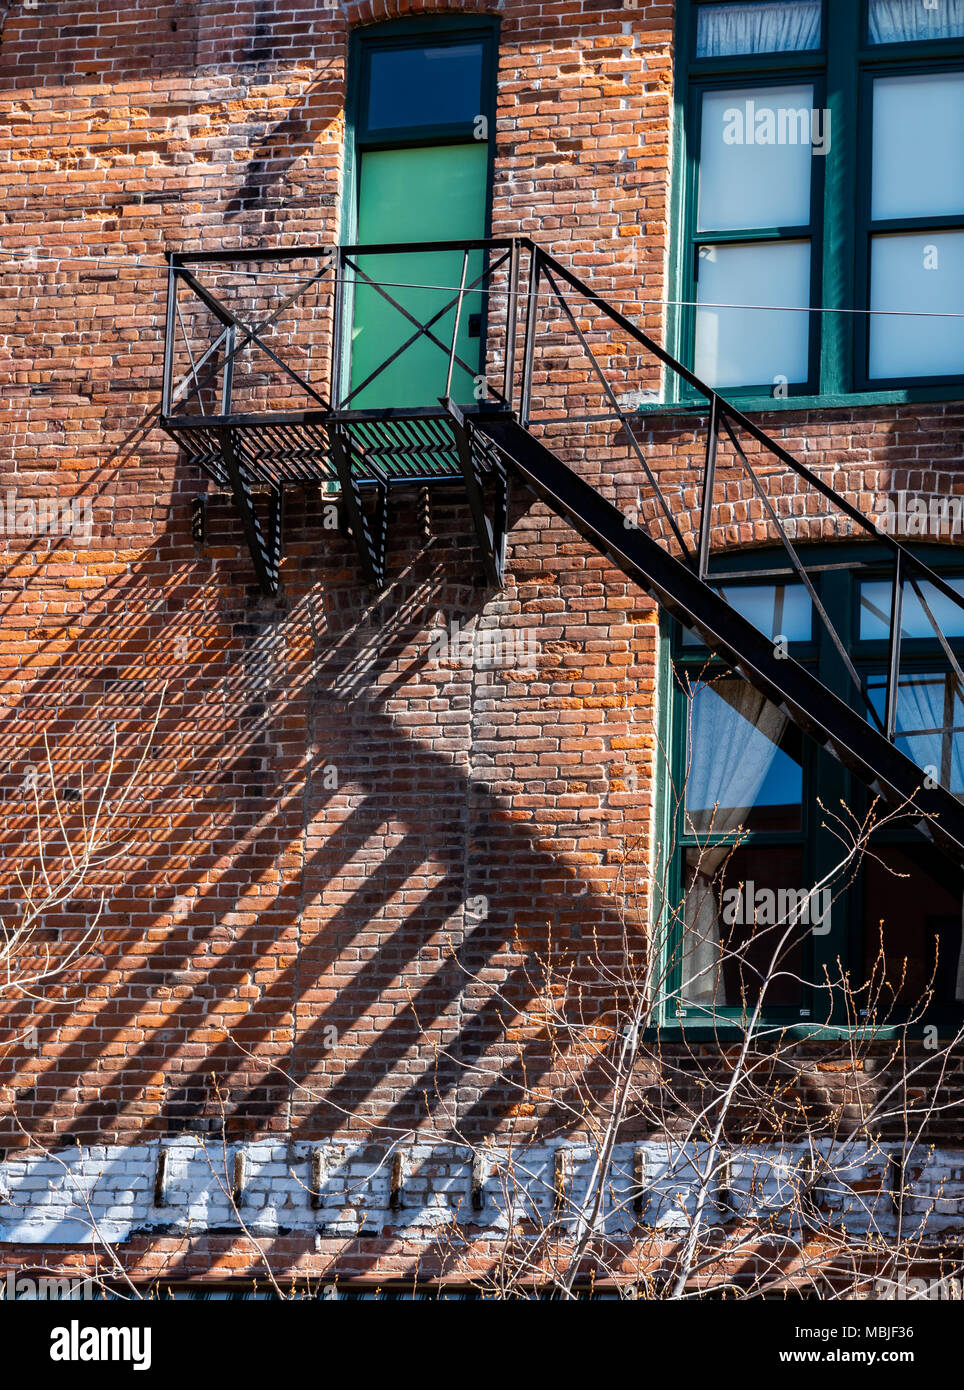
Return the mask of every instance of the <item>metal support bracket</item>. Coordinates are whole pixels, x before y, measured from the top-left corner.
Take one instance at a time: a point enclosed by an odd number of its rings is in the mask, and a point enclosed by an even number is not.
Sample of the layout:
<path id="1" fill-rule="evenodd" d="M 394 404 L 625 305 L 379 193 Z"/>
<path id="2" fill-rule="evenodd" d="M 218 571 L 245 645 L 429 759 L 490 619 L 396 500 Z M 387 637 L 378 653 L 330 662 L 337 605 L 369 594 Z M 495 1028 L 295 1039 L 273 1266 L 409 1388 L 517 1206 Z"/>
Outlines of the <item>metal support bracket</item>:
<path id="1" fill-rule="evenodd" d="M 192 500 L 191 521 L 192 540 L 197 544 L 202 545 L 206 542 L 207 528 L 207 496 L 199 495 Z"/>
<path id="2" fill-rule="evenodd" d="M 281 510 L 280 487 L 272 494 L 272 514 L 270 536 L 266 543 L 250 490 L 244 478 L 234 443 L 231 426 L 221 426 L 218 431 L 223 459 L 259 586 L 265 595 L 272 596 L 277 592 L 281 541 L 280 518 Z"/>
<path id="3" fill-rule="evenodd" d="M 472 519 L 487 584 L 500 590 L 504 583 L 507 507 L 507 472 L 501 460 L 496 470 L 498 492 L 492 521 L 487 515 L 481 477 L 477 466 L 477 450 L 464 414 L 448 396 L 441 401 L 449 415 L 455 437 L 460 468 L 464 479 Z"/>
<path id="4" fill-rule="evenodd" d="M 284 546 L 285 497 L 283 485 L 278 485 L 270 493 L 269 512 L 269 541 L 268 548 L 270 569 L 274 579 L 274 591 L 277 590 L 280 567 Z"/>
<path id="5" fill-rule="evenodd" d="M 378 593 L 385 588 L 385 569 L 387 542 L 387 516 L 388 508 L 387 485 L 378 483 L 375 511 L 370 522 L 363 507 L 360 492 L 352 472 L 350 457 L 350 444 L 341 428 L 331 425 L 329 436 L 332 459 L 337 472 L 349 528 L 354 541 L 366 582 Z"/>

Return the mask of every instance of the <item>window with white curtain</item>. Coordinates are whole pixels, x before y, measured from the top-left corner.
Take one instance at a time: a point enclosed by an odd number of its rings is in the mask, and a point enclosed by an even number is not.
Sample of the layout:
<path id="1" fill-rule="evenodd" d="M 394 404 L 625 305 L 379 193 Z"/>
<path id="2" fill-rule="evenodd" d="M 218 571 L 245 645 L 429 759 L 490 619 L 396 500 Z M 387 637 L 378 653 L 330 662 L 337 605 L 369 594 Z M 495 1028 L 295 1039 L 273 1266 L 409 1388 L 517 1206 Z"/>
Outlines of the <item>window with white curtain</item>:
<path id="1" fill-rule="evenodd" d="M 820 47 L 822 0 L 774 0 L 770 3 L 721 3 L 702 6 L 698 15 L 696 48 L 698 57 L 713 57 L 816 49 Z"/>
<path id="2" fill-rule="evenodd" d="M 687 0 L 679 6 L 682 51 L 688 54 L 684 158 L 679 165 L 683 196 L 678 325 L 679 353 L 708 384 L 731 394 L 774 400 L 883 394 L 900 400 L 924 391 L 955 397 L 964 381 L 964 0 Z"/>
<path id="3" fill-rule="evenodd" d="M 964 37 L 964 0 L 941 0 L 928 4 L 923 0 L 868 0 L 868 15 L 869 41 L 873 44 L 885 44 L 941 40 Z"/>
<path id="4" fill-rule="evenodd" d="M 673 816 L 667 978 L 668 1018 L 687 1026 L 736 1024 L 759 1001 L 765 1021 L 777 1025 L 860 1022 L 823 989 L 827 976 L 846 970 L 856 989 L 876 971 L 886 982 L 877 995 L 877 1023 L 919 1016 L 951 1023 L 964 1017 L 964 868 L 953 867 L 923 836 L 899 822 L 875 833 L 872 854 L 834 879 L 844 851 L 831 823 L 841 803 L 859 818 L 869 811 L 870 793 L 827 752 L 806 740 L 785 713 L 707 651 L 696 635 L 670 623 L 672 663 Z M 938 769 L 941 783 L 964 796 L 964 692 L 929 619 L 941 624 L 959 665 L 964 659 L 964 629 L 950 601 L 930 581 L 904 585 L 901 613 L 904 640 L 895 707 L 896 744 L 923 769 Z M 766 635 L 786 642 L 788 654 L 858 709 L 862 699 L 843 675 L 803 583 L 771 577 L 783 555 L 757 554 L 761 576 L 728 583 L 725 598 Z M 834 616 L 873 707 L 884 717 L 892 579 L 875 576 L 873 556 L 867 569 L 844 569 L 838 551 L 827 551 L 832 564 L 810 568 L 820 601 Z M 964 576 L 942 575 L 957 592 L 964 592 Z"/>

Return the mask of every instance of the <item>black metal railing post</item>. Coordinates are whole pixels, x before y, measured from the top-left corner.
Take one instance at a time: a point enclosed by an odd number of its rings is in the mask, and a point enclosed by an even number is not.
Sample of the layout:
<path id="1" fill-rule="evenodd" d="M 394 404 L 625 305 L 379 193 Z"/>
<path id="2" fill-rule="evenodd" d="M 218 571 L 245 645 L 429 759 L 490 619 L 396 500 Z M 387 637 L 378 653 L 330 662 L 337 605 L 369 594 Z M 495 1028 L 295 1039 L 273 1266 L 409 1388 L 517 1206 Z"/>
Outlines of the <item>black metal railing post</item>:
<path id="1" fill-rule="evenodd" d="M 510 255 L 509 288 L 505 321 L 504 369 L 503 392 L 504 399 L 512 406 L 514 386 L 520 263 L 520 250 L 518 238 L 513 238 Z"/>
<path id="2" fill-rule="evenodd" d="M 448 363 L 444 397 L 447 401 L 451 396 L 451 388 L 457 351 L 457 343 L 469 264 L 469 252 L 466 248 L 463 254 L 463 259 L 458 298 L 456 306 L 451 348 Z"/>
<path id="3" fill-rule="evenodd" d="M 903 582 L 903 552 L 899 550 L 895 553 L 892 585 L 888 664 L 885 711 L 885 726 L 887 738 L 893 743 L 895 737 L 899 680 L 901 644 Z"/>
<path id="4" fill-rule="evenodd" d="M 345 307 L 344 300 L 348 291 L 347 262 L 344 247 L 339 246 L 334 249 L 334 271 L 331 352 L 331 383 L 330 396 L 333 408 L 337 410 L 341 407 L 341 390 L 344 344 L 343 340 Z"/>
<path id="5" fill-rule="evenodd" d="M 698 560 L 698 572 L 701 580 L 706 578 L 708 567 L 718 437 L 719 415 L 719 397 L 714 393 L 711 397 L 707 428 L 707 436 L 701 506 Z"/>
<path id="6" fill-rule="evenodd" d="M 166 417 L 170 415 L 172 402 L 174 342 L 174 323 L 177 286 L 176 277 L 177 272 L 174 260 L 174 253 L 169 253 L 168 272 L 162 390 L 161 414 Z"/>
<path id="7" fill-rule="evenodd" d="M 231 414 L 232 408 L 233 381 L 235 357 L 236 329 L 232 326 L 225 331 L 225 357 L 223 369 L 221 399 L 221 413 L 226 416 Z"/>
<path id="8" fill-rule="evenodd" d="M 534 349 L 538 303 L 539 288 L 542 271 L 543 256 L 541 250 L 534 245 L 530 252 L 529 280 L 527 298 L 525 339 L 519 419 L 523 427 L 527 427 L 530 420 L 530 412 Z"/>

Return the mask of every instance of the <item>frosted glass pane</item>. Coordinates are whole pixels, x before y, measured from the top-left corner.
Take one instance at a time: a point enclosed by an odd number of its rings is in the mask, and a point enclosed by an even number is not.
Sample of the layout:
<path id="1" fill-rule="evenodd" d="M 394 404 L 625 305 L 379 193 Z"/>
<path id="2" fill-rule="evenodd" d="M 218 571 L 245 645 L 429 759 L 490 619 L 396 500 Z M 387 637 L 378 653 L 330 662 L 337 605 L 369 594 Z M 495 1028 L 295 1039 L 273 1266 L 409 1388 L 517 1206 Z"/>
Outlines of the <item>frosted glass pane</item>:
<path id="1" fill-rule="evenodd" d="M 926 7 L 922 0 L 869 0 L 869 38 L 871 43 L 888 43 L 950 38 L 964 36 L 964 0 L 939 0 L 936 5 Z"/>
<path id="2" fill-rule="evenodd" d="M 695 373 L 716 388 L 739 385 L 771 385 L 782 382 L 801 383 L 808 378 L 809 313 L 795 311 L 794 305 L 806 310 L 810 300 L 810 242 L 796 241 L 708 247 L 702 249 L 699 273 Z M 720 307 L 719 306 L 782 306 L 774 309 Z"/>
<path id="3" fill-rule="evenodd" d="M 698 230 L 745 230 L 774 227 L 804 227 L 810 224 L 813 87 L 808 85 L 734 89 L 705 93 L 702 107 Z"/>
<path id="4" fill-rule="evenodd" d="M 871 316 L 869 374 L 873 378 L 964 374 L 964 232 L 926 232 L 877 236 L 872 239 L 871 270 L 871 309 L 891 311 L 895 316 Z"/>
<path id="5" fill-rule="evenodd" d="M 701 5 L 698 11 L 697 34 L 697 57 L 706 57 L 819 49 L 821 41 L 821 0 L 773 0 L 769 3 L 759 3 L 755 0 L 751 3 Z"/>
<path id="6" fill-rule="evenodd" d="M 878 78 L 874 84 L 873 133 L 873 184 L 872 213 L 874 220 L 964 213 L 964 161 L 960 142 L 964 127 L 964 72 Z"/>

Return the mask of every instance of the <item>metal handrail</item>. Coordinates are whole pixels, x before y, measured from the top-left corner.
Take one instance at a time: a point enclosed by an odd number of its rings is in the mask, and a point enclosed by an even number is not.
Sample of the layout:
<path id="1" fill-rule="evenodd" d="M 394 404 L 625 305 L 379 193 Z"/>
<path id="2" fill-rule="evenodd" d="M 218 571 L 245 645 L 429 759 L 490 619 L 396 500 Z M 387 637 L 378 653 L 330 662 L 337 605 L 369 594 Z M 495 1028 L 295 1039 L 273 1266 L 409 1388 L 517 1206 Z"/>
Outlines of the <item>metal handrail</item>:
<path id="1" fill-rule="evenodd" d="M 896 721 L 902 645 L 903 586 L 909 582 L 951 669 L 957 689 L 964 697 L 964 672 L 926 600 L 920 585 L 924 581 L 958 608 L 964 609 L 964 598 L 941 575 L 898 540 L 883 531 L 714 388 L 700 378 L 548 252 L 535 247 L 530 272 L 529 301 L 533 311 L 528 322 L 518 418 L 528 428 L 532 426 L 531 408 L 532 377 L 541 342 L 536 323 L 542 282 L 548 286 L 600 378 L 605 374 L 555 280 L 563 280 L 582 300 L 599 311 L 705 400 L 707 409 L 706 441 L 696 557 L 682 539 L 669 503 L 647 464 L 643 467 L 661 511 L 668 517 L 687 562 L 704 582 L 714 583 L 728 577 L 709 573 L 709 557 L 717 452 L 721 427 L 728 435 L 790 558 L 792 572 L 805 584 L 820 620 L 830 636 L 871 719 L 890 740 L 912 737 L 920 731 L 896 729 Z M 817 596 L 804 564 L 777 513 L 771 505 L 733 429 L 734 425 L 748 434 L 771 455 L 830 502 L 871 539 L 886 549 L 893 567 L 893 591 L 888 634 L 888 659 L 884 720 L 877 713 L 839 633 Z M 607 384 L 605 393 L 616 408 L 594 418 L 627 421 L 627 413 L 618 407 L 612 389 Z M 627 437 L 635 443 L 631 429 Z"/>

